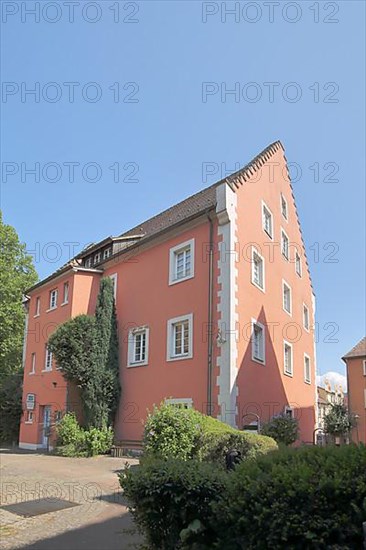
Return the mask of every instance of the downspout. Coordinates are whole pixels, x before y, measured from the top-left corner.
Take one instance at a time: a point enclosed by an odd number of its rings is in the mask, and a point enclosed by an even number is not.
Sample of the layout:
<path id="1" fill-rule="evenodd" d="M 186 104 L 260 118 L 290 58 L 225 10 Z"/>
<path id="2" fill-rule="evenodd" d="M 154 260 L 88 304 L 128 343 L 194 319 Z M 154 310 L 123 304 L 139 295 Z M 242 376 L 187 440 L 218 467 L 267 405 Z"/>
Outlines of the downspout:
<path id="1" fill-rule="evenodd" d="M 208 361 L 207 384 L 207 414 L 212 417 L 212 374 L 213 352 L 213 231 L 214 233 L 213 221 L 208 212 L 207 211 L 207 216 L 209 223 L 209 272 L 208 305 Z"/>

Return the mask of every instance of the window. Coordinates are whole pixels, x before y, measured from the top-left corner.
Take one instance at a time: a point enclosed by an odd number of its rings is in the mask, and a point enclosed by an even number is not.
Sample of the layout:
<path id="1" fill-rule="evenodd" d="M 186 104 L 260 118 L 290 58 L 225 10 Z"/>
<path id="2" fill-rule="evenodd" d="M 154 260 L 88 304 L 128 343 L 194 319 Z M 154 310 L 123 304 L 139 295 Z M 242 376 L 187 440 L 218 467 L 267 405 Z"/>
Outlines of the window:
<path id="1" fill-rule="evenodd" d="M 86 259 L 85 262 L 85 266 L 86 268 L 90 268 L 91 267 L 91 263 L 92 263 L 91 257 L 90 257 Z"/>
<path id="2" fill-rule="evenodd" d="M 117 294 L 117 273 L 110 275 L 110 279 L 112 280 L 114 293 L 114 298 L 116 302 Z"/>
<path id="3" fill-rule="evenodd" d="M 252 249 L 252 283 L 262 290 L 264 290 L 264 259 L 253 246 Z"/>
<path id="4" fill-rule="evenodd" d="M 292 303 L 291 288 L 283 279 L 283 308 L 290 316 L 292 313 Z"/>
<path id="5" fill-rule="evenodd" d="M 176 406 L 180 408 L 187 409 L 189 409 L 193 407 L 193 402 L 192 398 L 168 398 L 170 399 L 165 399 L 165 403 L 168 404 Z"/>
<path id="6" fill-rule="evenodd" d="M 303 325 L 305 329 L 305 330 L 309 331 L 310 326 L 309 309 L 304 303 L 303 305 Z"/>
<path id="7" fill-rule="evenodd" d="M 281 192 L 281 212 L 284 219 L 288 220 L 288 210 L 287 201 L 285 197 L 284 197 Z"/>
<path id="8" fill-rule="evenodd" d="M 192 335 L 193 315 L 190 314 L 185 316 L 179 317 L 168 321 L 168 331 L 167 354 L 167 360 L 191 358 L 193 354 L 192 345 Z"/>
<path id="9" fill-rule="evenodd" d="M 145 327 L 140 327 L 129 331 L 128 346 L 128 366 L 148 365 L 148 345 L 149 329 Z"/>
<path id="10" fill-rule="evenodd" d="M 56 308 L 57 307 L 58 291 L 59 290 L 55 289 L 51 291 L 50 292 L 50 296 L 49 309 L 51 310 Z"/>
<path id="11" fill-rule="evenodd" d="M 272 240 L 273 234 L 273 218 L 272 214 L 270 210 L 262 200 L 262 215 L 263 229 Z"/>
<path id="12" fill-rule="evenodd" d="M 260 323 L 252 319 L 252 343 L 251 341 L 252 349 L 252 360 L 259 362 L 263 364 L 265 363 L 265 331 L 264 326 Z"/>
<path id="13" fill-rule="evenodd" d="M 190 240 L 170 249 L 169 283 L 169 284 L 173 284 L 194 277 L 194 239 Z"/>
<path id="14" fill-rule="evenodd" d="M 67 304 L 68 303 L 69 293 L 69 282 L 65 282 L 63 286 L 63 304 Z"/>
<path id="15" fill-rule="evenodd" d="M 287 261 L 289 258 L 289 239 L 287 235 L 283 229 L 281 231 L 281 250 L 282 254 L 286 259 Z"/>
<path id="16" fill-rule="evenodd" d="M 36 298 L 35 309 L 35 317 L 39 316 L 40 314 L 40 297 L 38 297 Z"/>
<path id="17" fill-rule="evenodd" d="M 294 419 L 294 411 L 292 407 L 288 406 L 286 406 L 284 412 L 285 416 L 292 419 L 293 417 Z"/>
<path id="18" fill-rule="evenodd" d="M 306 354 L 304 354 L 304 381 L 309 384 L 311 383 L 311 376 L 310 357 Z"/>
<path id="19" fill-rule="evenodd" d="M 25 423 L 29 424 L 33 423 L 33 411 L 26 411 L 26 418 Z"/>
<path id="20" fill-rule="evenodd" d="M 50 371 L 52 370 L 52 366 L 53 354 L 46 346 L 45 363 L 45 371 Z"/>
<path id="21" fill-rule="evenodd" d="M 36 370 L 36 353 L 32 353 L 31 356 L 31 367 L 30 374 L 34 374 Z"/>
<path id="22" fill-rule="evenodd" d="M 366 360 L 363 360 L 363 373 L 365 377 L 366 375 Z"/>
<path id="23" fill-rule="evenodd" d="M 103 258 L 104 260 L 108 258 L 109 258 L 109 257 L 111 254 L 111 248 L 108 248 L 104 250 L 103 254 Z"/>
<path id="24" fill-rule="evenodd" d="M 293 374 L 293 362 L 292 345 L 285 341 L 284 342 L 284 373 L 287 375 L 292 376 Z"/>
<path id="25" fill-rule="evenodd" d="M 98 252 L 94 255 L 94 262 L 92 263 L 97 264 L 101 261 L 101 254 L 102 253 Z"/>
<path id="26" fill-rule="evenodd" d="M 295 257 L 295 269 L 297 274 L 301 277 L 302 275 L 302 269 L 301 258 L 298 252 L 296 250 Z"/>
<path id="27" fill-rule="evenodd" d="M 54 419 L 55 423 L 57 423 L 61 421 L 62 419 L 62 411 L 60 410 L 56 411 L 55 410 Z"/>

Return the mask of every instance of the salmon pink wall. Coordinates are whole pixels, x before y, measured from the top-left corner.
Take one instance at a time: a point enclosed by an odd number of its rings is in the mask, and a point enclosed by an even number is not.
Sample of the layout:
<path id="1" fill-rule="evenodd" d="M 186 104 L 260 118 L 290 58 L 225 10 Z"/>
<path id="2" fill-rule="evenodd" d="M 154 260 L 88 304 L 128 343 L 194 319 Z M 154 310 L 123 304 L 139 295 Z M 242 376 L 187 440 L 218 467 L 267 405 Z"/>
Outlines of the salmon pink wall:
<path id="1" fill-rule="evenodd" d="M 366 443 L 366 375 L 364 375 L 363 364 L 366 359 L 366 357 L 348 358 L 347 360 L 348 392 L 348 399 L 350 412 L 358 416 L 357 425 L 352 432 L 352 440 L 357 443 L 360 442 Z"/>

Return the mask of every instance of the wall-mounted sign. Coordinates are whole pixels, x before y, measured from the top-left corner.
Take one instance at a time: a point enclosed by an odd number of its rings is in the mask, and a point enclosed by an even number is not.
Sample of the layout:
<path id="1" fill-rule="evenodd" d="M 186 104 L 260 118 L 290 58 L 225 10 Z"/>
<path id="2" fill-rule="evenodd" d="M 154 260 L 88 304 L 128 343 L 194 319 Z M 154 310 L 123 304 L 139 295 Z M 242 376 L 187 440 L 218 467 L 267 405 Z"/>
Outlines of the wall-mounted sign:
<path id="1" fill-rule="evenodd" d="M 27 395 L 26 402 L 26 406 L 27 410 L 34 410 L 35 406 L 35 394 L 29 393 Z"/>

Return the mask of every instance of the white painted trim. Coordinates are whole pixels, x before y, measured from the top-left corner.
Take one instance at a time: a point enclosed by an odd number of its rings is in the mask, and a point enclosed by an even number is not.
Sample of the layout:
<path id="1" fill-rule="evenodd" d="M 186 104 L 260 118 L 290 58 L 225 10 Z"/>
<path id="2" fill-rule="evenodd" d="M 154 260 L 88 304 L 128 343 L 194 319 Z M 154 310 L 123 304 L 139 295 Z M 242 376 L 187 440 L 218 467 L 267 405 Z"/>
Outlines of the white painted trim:
<path id="1" fill-rule="evenodd" d="M 293 345 L 289 342 L 285 340 L 283 340 L 283 371 L 286 376 L 293 377 L 294 371 L 294 362 Z M 290 347 L 291 349 L 291 373 L 287 372 L 285 368 L 285 347 L 286 345 Z"/>
<path id="2" fill-rule="evenodd" d="M 306 303 L 304 301 L 303 303 L 303 309 L 302 313 L 303 321 L 303 327 L 309 334 L 310 330 L 310 310 Z M 308 312 L 308 324 L 309 324 L 308 328 L 306 328 L 305 323 L 305 317 L 304 313 L 306 308 Z"/>
<path id="3" fill-rule="evenodd" d="M 252 361 L 253 361 L 263 366 L 265 366 L 266 362 L 266 345 L 265 347 L 266 333 L 265 326 L 257 320 L 253 318 L 251 320 L 251 355 Z M 254 332 L 254 325 L 258 326 L 262 329 L 263 333 L 263 360 L 259 360 L 261 359 L 255 357 L 254 354 L 253 336 Z"/>
<path id="4" fill-rule="evenodd" d="M 304 353 L 304 364 L 303 362 L 304 368 L 304 382 L 307 384 L 311 384 L 311 360 L 310 356 L 306 353 Z M 306 359 L 310 360 L 309 361 L 309 379 L 306 378 Z"/>
<path id="5" fill-rule="evenodd" d="M 134 328 L 129 330 L 128 341 L 128 354 L 127 367 L 131 368 L 148 365 L 149 351 L 149 327 L 145 326 Z M 134 336 L 138 333 L 142 333 L 145 332 L 145 360 L 137 362 L 133 360 L 134 354 Z"/>
<path id="6" fill-rule="evenodd" d="M 272 211 L 265 202 L 263 199 L 261 202 L 261 213 L 262 225 L 262 229 L 266 235 L 266 236 L 272 240 L 273 240 L 274 236 L 274 217 Z M 265 228 L 264 219 L 264 209 L 265 209 L 270 213 L 271 217 L 271 223 L 272 235 L 268 234 L 268 233 Z"/>
<path id="7" fill-rule="evenodd" d="M 283 311 L 285 311 L 291 318 L 292 316 L 292 288 L 290 284 L 284 279 L 282 279 L 282 305 Z M 290 311 L 286 310 L 285 305 L 285 286 L 289 289 L 290 293 Z"/>
<path id="8" fill-rule="evenodd" d="M 302 278 L 303 271 L 302 264 L 302 257 L 300 253 L 299 253 L 297 249 L 295 251 L 295 259 L 294 263 L 295 267 L 295 272 L 298 277 Z M 296 262 L 297 258 L 296 257 L 298 254 L 300 261 L 300 273 L 297 272 L 296 266 Z"/>
<path id="9" fill-rule="evenodd" d="M 169 285 L 173 285 L 185 281 L 194 277 L 195 267 L 195 240 L 194 238 L 179 244 L 169 249 Z M 191 257 L 191 269 L 190 274 L 184 277 L 180 278 L 175 278 L 175 262 L 176 254 L 188 248 L 190 249 Z"/>
<path id="10" fill-rule="evenodd" d="M 171 405 L 179 404 L 177 405 L 181 404 L 185 405 L 186 403 L 188 406 L 188 408 L 193 408 L 193 399 L 191 398 L 169 398 L 165 399 L 165 401 L 166 404 L 173 404 Z"/>
<path id="11" fill-rule="evenodd" d="M 251 251 L 251 281 L 253 285 L 264 293 L 265 293 L 265 262 L 264 257 L 260 254 L 255 246 L 252 246 Z M 262 287 L 255 282 L 254 277 L 254 254 L 255 254 L 261 259 L 262 263 L 262 265 L 263 287 Z"/>
<path id="12" fill-rule="evenodd" d="M 366 360 L 363 360 L 363 375 L 366 376 Z"/>
<path id="13" fill-rule="evenodd" d="M 111 281 L 114 281 L 114 297 L 115 303 L 117 300 L 117 288 L 118 274 L 116 273 L 109 275 L 109 278 L 113 280 Z"/>
<path id="14" fill-rule="evenodd" d="M 167 350 L 166 361 L 173 361 L 189 359 L 193 358 L 193 313 L 184 315 L 167 320 Z M 173 347 L 174 343 L 173 338 L 173 325 L 184 321 L 188 321 L 188 353 L 184 355 L 173 355 Z"/>
<path id="15" fill-rule="evenodd" d="M 281 255 L 285 260 L 289 262 L 290 256 L 290 240 L 288 235 L 281 225 Z M 288 257 L 286 257 L 283 253 L 283 234 L 285 235 L 288 241 Z"/>
<path id="16" fill-rule="evenodd" d="M 237 284 L 238 278 L 238 270 L 237 265 L 239 260 L 237 249 L 237 194 L 224 182 L 216 188 L 217 205 L 216 209 L 218 221 L 218 244 L 219 250 L 217 267 L 219 274 L 217 283 L 222 289 L 218 291 L 217 304 L 219 319 L 219 329 L 225 341 L 220 347 L 220 351 L 217 357 L 217 366 L 219 374 L 217 378 L 218 394 L 218 404 L 221 410 L 219 419 L 236 428 L 236 418 L 238 414 L 237 403 L 238 389 L 237 385 L 238 365 L 237 333 L 239 321 L 237 310 L 238 301 L 237 296 L 238 288 Z"/>
<path id="17" fill-rule="evenodd" d="M 23 442 L 19 442 L 19 447 L 20 449 L 29 450 L 37 450 L 40 448 L 42 448 L 41 445 L 37 444 Z"/>

